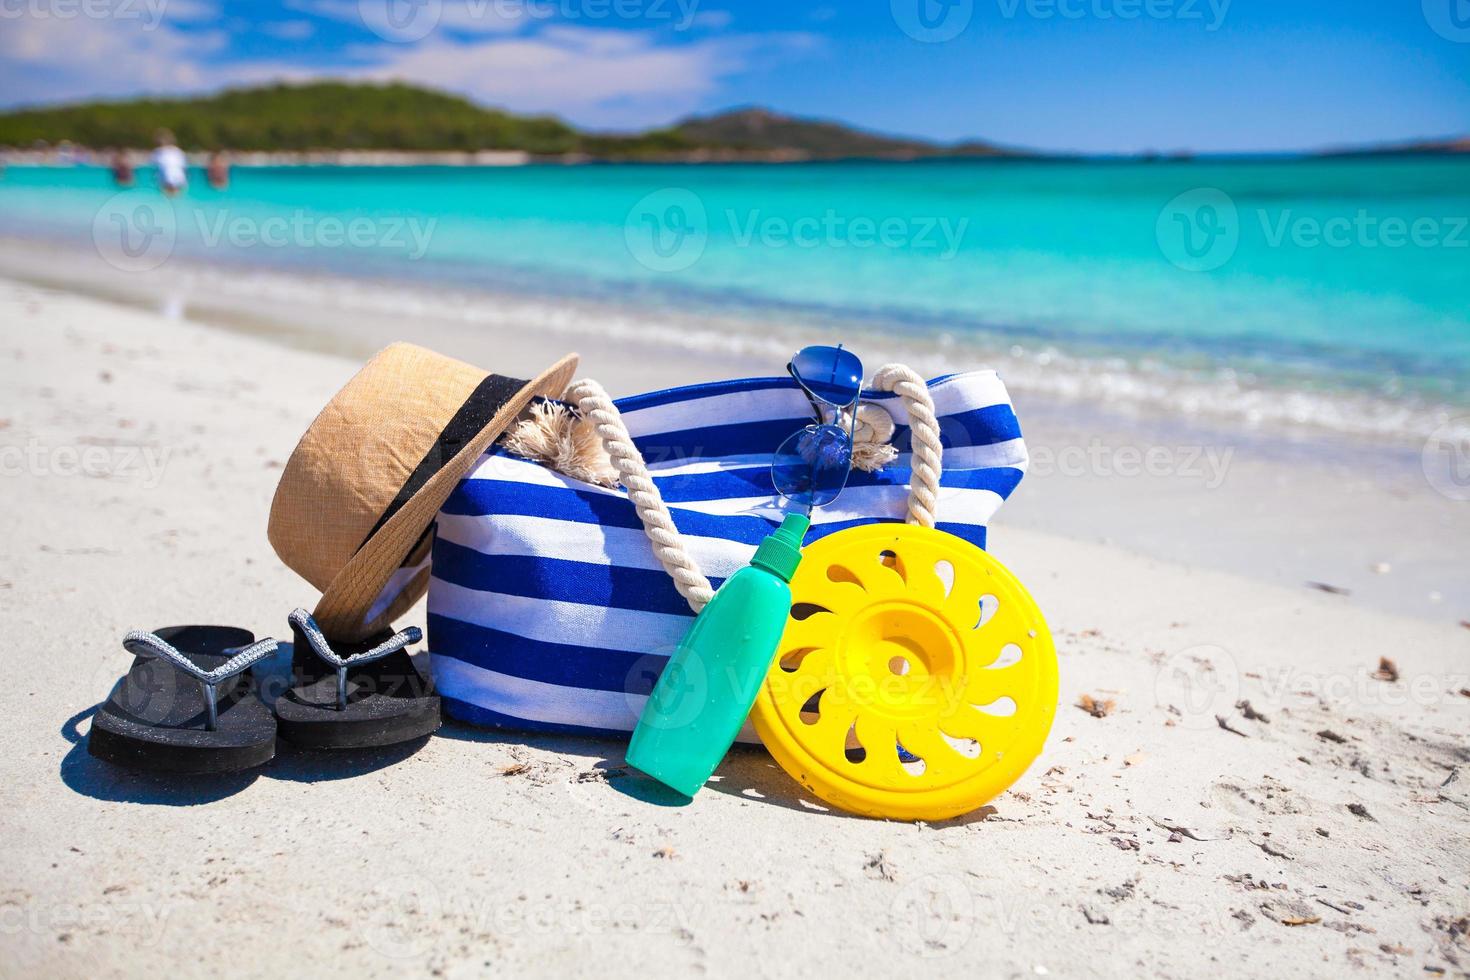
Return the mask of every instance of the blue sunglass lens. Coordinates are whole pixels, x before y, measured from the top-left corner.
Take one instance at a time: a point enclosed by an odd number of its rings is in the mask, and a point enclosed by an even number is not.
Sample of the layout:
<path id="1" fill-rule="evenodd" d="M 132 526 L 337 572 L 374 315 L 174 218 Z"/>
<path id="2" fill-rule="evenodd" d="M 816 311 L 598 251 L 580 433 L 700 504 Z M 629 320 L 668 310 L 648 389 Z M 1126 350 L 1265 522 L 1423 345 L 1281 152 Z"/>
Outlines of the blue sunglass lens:
<path id="1" fill-rule="evenodd" d="M 850 468 L 851 446 L 850 434 L 844 429 L 833 425 L 812 425 L 793 433 L 776 452 L 772 466 L 773 485 L 777 491 L 794 502 L 811 507 L 824 506 L 836 498 L 844 488 Z"/>
<path id="2" fill-rule="evenodd" d="M 860 359 L 850 351 L 835 347 L 815 346 L 802 349 L 790 361 L 790 371 L 815 397 L 828 404 L 843 407 L 853 404 L 860 395 L 863 377 L 863 369 Z"/>

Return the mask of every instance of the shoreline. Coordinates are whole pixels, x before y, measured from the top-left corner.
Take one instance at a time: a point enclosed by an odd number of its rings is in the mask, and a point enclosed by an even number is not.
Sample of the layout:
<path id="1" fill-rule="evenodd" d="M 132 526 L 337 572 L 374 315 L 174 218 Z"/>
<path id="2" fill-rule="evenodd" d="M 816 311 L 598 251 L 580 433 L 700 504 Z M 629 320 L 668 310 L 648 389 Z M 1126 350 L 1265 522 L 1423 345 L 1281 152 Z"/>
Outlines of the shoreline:
<path id="1" fill-rule="evenodd" d="M 189 303 L 168 316 L 0 279 L 0 383 L 8 390 L 0 447 L 40 445 L 49 452 L 6 478 L 8 563 L 0 584 L 0 616 L 27 640 L 18 695 L 0 720 L 0 774 L 14 798 L 1 814 L 0 910 L 13 971 L 46 976 L 135 975 L 174 962 L 183 976 L 214 975 L 249 949 L 246 972 L 262 976 L 348 971 L 368 976 L 564 975 L 596 960 L 609 978 L 661 975 L 879 975 L 1018 976 L 1194 976 L 1229 963 L 1249 975 L 1451 974 L 1464 968 L 1470 717 L 1465 628 L 1383 612 L 1370 602 L 1210 570 L 1204 550 L 1213 537 L 1268 534 L 1312 549 L 1358 547 L 1340 534 L 1359 489 L 1317 497 L 1316 470 L 1266 471 L 1282 505 L 1246 506 L 1253 467 L 1237 461 L 1203 506 L 1231 512 L 1213 535 L 1196 528 L 1186 560 L 1168 560 L 1065 533 L 1073 505 L 1167 526 L 1185 483 L 1029 474 L 992 524 L 990 549 L 1034 592 L 1057 640 L 1061 703 L 1043 756 L 1012 788 L 972 815 L 931 826 L 850 818 L 814 802 L 757 747 L 734 750 L 696 801 L 673 800 L 625 765 L 624 743 L 448 725 L 424 744 L 347 756 L 282 749 L 268 768 L 239 776 L 191 780 L 144 777 L 96 762 L 82 744 L 91 710 L 131 661 L 117 642 L 125 630 L 182 621 L 227 622 L 281 638 L 287 611 L 315 594 L 275 559 L 264 533 L 280 465 L 313 415 L 357 367 L 358 358 L 301 349 L 321 333 L 201 324 Z M 441 338 L 494 371 L 533 372 L 564 335 L 446 332 Z M 648 348 L 608 341 L 585 349 L 583 370 L 621 394 L 682 366 L 648 364 Z M 1367 494 L 1386 529 L 1451 553 L 1464 534 L 1415 526 L 1420 501 Z M 1016 400 L 1034 452 L 1060 433 L 1028 397 Z M 418 322 L 349 319 L 362 344 L 384 329 L 415 338 Z M 732 375 L 746 363 L 708 356 L 690 371 Z M 135 449 L 164 460 L 156 478 L 126 461 Z M 1075 706 L 1084 695 L 1114 705 L 1100 717 Z M 1396 681 L 1374 675 L 1381 656 L 1396 660 Z M 105 465 L 77 473 L 72 454 Z M 399 623 L 422 625 L 422 606 Z"/>
<path id="2" fill-rule="evenodd" d="M 459 151 L 335 150 L 286 151 L 226 150 L 232 167 L 486 167 L 544 165 L 569 166 L 619 164 L 675 165 L 853 163 L 977 162 L 984 161 L 1046 162 L 1093 159 L 1081 156 L 1014 153 L 860 155 L 831 157 L 794 150 L 748 151 L 712 148 L 664 155 L 598 155 L 581 152 L 549 154 L 518 150 L 487 149 Z M 54 151 L 0 150 L 0 165 L 69 167 L 76 166 L 109 167 L 104 151 L 78 146 L 76 157 Z M 204 167 L 213 151 L 190 151 L 185 154 L 191 167 Z M 149 160 L 152 148 L 142 147 L 125 150 L 139 160 Z M 1152 159 L 1145 157 L 1117 157 L 1118 161 Z"/>
<path id="3" fill-rule="evenodd" d="M 754 151 L 715 147 L 667 154 L 601 155 L 583 152 L 541 153 L 516 149 L 434 150 L 353 149 L 273 150 L 225 150 L 233 167 L 310 166 L 335 167 L 493 167 L 544 164 L 573 166 L 611 164 L 687 165 L 843 163 L 1013 162 L 1024 163 L 1112 162 L 1173 164 L 1297 160 L 1306 161 L 1454 157 L 1470 154 L 1470 137 L 1452 137 L 1378 146 L 1340 147 L 1260 153 L 1242 152 L 1195 153 L 1187 151 L 1102 154 L 1062 151 L 1038 151 L 993 147 L 989 151 L 869 154 L 827 156 L 793 148 Z M 67 149 L 28 150 L 0 147 L 0 166 L 108 166 L 107 150 L 73 144 Z M 185 153 L 191 166 L 204 167 L 214 151 L 196 150 Z M 148 159 L 152 146 L 122 148 L 139 159 Z"/>
<path id="4" fill-rule="evenodd" d="M 347 271 L 338 264 L 288 264 L 228 253 L 203 256 L 181 249 L 157 269 L 124 272 L 108 263 L 91 243 L 66 234 L 17 235 L 0 233 L 0 274 L 165 308 L 204 301 L 229 308 L 229 318 L 295 303 L 336 307 L 366 316 L 419 315 L 464 329 L 500 329 L 517 315 L 569 336 L 607 337 L 609 329 L 624 341 L 658 340 L 682 361 L 716 355 L 780 360 L 789 349 L 836 335 L 857 338 L 875 364 L 892 359 L 938 367 L 960 360 L 995 367 L 1015 390 L 1084 415 L 1100 407 L 1137 425 L 1175 424 L 1267 444 L 1382 448 L 1406 461 L 1432 437 L 1470 440 L 1470 398 L 1458 405 L 1418 395 L 1383 396 L 1347 374 L 1324 385 L 1310 370 L 1264 376 L 1251 369 L 1207 369 L 1208 350 L 1180 349 L 1163 358 L 1144 345 L 1108 349 L 1081 338 L 1054 337 L 1033 328 L 1009 330 L 930 317 L 895 320 L 893 313 L 852 311 L 764 298 L 671 289 L 660 283 L 575 281 L 548 272 L 517 278 L 513 270 L 491 270 L 477 283 L 466 270 L 433 270 L 417 278 L 404 278 L 393 263 Z M 1287 352 L 1257 358 L 1268 364 Z"/>
<path id="5" fill-rule="evenodd" d="M 1017 375 L 1015 364 L 939 348 L 884 347 L 861 338 L 862 350 L 872 365 L 901 360 L 930 377 L 962 369 L 998 366 L 1011 391 L 1032 456 L 1032 468 L 993 534 L 1000 540 L 1011 526 L 1121 547 L 1145 556 L 1202 565 L 1298 590 L 1315 583 L 1348 591 L 1350 601 L 1438 622 L 1470 620 L 1470 576 L 1463 574 L 1461 542 L 1470 538 L 1470 504 L 1436 488 L 1424 467 L 1423 442 L 1358 437 L 1308 428 L 1273 430 L 1108 403 L 1104 398 L 1066 397 Z M 692 323 L 689 318 L 574 300 L 553 301 L 452 289 L 437 294 L 358 280 L 170 262 L 167 276 L 122 276 L 97 261 L 84 268 L 73 254 L 32 246 L 23 259 L 13 244 L 0 239 L 0 273 L 64 292 L 86 294 L 138 309 L 358 362 L 394 340 L 408 339 L 496 371 L 507 355 L 548 363 L 569 349 L 582 353 L 581 375 L 598 378 L 617 396 L 681 384 L 775 373 L 791 349 L 832 336 L 797 324 L 748 337 L 739 318 Z M 707 346 L 687 344 L 690 328 L 714 342 Z"/>

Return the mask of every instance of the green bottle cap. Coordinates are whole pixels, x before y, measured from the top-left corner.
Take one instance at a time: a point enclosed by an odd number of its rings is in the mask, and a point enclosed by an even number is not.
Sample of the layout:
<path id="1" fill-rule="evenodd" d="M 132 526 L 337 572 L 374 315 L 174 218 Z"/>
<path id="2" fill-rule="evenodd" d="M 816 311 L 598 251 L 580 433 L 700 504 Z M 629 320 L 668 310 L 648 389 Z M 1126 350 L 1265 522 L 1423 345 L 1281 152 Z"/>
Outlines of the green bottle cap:
<path id="1" fill-rule="evenodd" d="M 804 515 L 793 513 L 785 517 L 780 527 L 761 542 L 752 560 L 751 564 L 762 568 L 789 582 L 800 563 L 802 542 L 810 524 L 809 518 Z"/>

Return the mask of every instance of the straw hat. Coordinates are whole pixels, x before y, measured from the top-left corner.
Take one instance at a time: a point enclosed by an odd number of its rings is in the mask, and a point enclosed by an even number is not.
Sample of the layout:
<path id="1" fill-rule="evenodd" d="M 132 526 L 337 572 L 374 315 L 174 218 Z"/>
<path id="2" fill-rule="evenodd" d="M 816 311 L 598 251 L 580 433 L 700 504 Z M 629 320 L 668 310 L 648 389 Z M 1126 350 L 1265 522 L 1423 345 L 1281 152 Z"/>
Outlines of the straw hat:
<path id="1" fill-rule="evenodd" d="M 496 375 L 414 345 L 399 342 L 376 354 L 325 407 L 305 433 L 285 466 L 270 510 L 268 538 L 281 560 L 323 593 L 313 615 L 328 636 L 345 641 L 361 640 L 377 632 L 413 605 L 427 588 L 431 522 L 453 489 L 485 449 L 509 426 L 535 396 L 559 397 L 578 365 L 576 355 L 567 355 L 530 382 Z"/>

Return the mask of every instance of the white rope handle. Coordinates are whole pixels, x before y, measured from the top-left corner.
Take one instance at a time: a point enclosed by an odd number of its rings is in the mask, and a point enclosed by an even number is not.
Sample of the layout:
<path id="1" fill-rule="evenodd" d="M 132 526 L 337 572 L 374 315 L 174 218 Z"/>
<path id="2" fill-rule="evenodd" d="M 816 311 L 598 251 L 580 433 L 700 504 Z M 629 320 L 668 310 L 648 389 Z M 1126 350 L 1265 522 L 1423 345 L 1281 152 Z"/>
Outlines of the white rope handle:
<path id="1" fill-rule="evenodd" d="M 598 382 L 584 378 L 571 384 L 561 400 L 574 404 L 583 417 L 591 420 L 629 495 L 659 561 L 693 611 L 698 614 L 713 596 L 714 589 L 686 548 L 684 541 L 613 401 Z M 922 377 L 902 364 L 889 364 L 881 367 L 874 379 L 874 387 L 900 395 L 910 416 L 914 458 L 906 522 L 932 528 L 935 522 L 942 461 L 942 445 L 932 398 Z"/>
<path id="2" fill-rule="evenodd" d="M 590 379 L 582 379 L 569 386 L 563 400 L 575 404 L 581 414 L 592 421 L 608 454 L 616 468 L 663 568 L 673 579 L 677 589 L 697 614 L 712 597 L 715 590 L 685 548 L 682 537 L 616 407 L 601 385 Z"/>
<path id="3" fill-rule="evenodd" d="M 942 464 L 942 445 L 938 422 L 931 394 L 924 379 L 905 365 L 892 363 L 880 368 L 874 378 L 874 386 L 881 390 L 892 391 L 902 398 L 910 418 L 913 463 L 908 504 L 907 522 L 931 529 L 935 524 Z"/>

